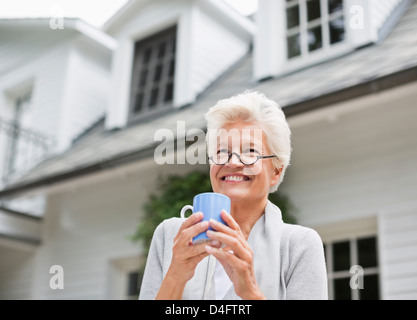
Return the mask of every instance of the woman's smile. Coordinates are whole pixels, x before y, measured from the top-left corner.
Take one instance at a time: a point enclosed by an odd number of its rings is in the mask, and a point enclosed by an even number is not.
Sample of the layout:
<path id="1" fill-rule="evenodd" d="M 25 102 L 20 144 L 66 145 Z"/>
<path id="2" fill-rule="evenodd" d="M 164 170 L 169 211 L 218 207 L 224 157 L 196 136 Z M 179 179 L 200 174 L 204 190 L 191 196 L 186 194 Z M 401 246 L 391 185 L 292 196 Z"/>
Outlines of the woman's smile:
<path id="1" fill-rule="evenodd" d="M 226 183 L 238 183 L 247 182 L 251 180 L 252 179 L 248 176 L 242 174 L 236 173 L 230 173 L 222 176 L 220 179 L 221 180 Z"/>

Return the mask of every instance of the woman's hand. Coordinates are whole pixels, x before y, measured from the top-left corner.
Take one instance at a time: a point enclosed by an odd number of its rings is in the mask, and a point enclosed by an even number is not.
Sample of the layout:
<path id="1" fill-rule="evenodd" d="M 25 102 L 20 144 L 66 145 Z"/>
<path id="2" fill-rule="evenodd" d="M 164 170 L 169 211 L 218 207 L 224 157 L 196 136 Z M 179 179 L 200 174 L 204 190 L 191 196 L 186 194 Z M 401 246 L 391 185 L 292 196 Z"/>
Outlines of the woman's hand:
<path id="1" fill-rule="evenodd" d="M 205 249 L 205 243 L 197 244 L 192 244 L 192 238 L 205 231 L 208 229 L 209 225 L 208 221 L 201 221 L 203 218 L 203 212 L 196 212 L 189 216 L 182 224 L 174 240 L 172 258 L 170 266 L 162 283 L 156 299 L 174 299 L 178 300 L 182 299 L 182 295 L 186 284 L 194 275 L 197 264 L 208 255 L 207 251 Z"/>
<path id="2" fill-rule="evenodd" d="M 192 238 L 196 236 L 200 233 L 207 230 L 209 226 L 208 221 L 201 221 L 203 218 L 203 212 L 196 212 L 189 216 L 183 223 L 174 239 L 173 250 L 173 254 L 169 271 L 175 275 L 176 279 L 186 282 L 192 278 L 196 267 L 199 262 L 208 255 L 203 244 L 198 244 L 194 245 L 192 242 Z"/>
<path id="3" fill-rule="evenodd" d="M 210 225 L 215 231 L 207 230 L 208 237 L 214 240 L 217 240 L 226 246 L 221 249 L 209 246 L 205 247 L 207 253 L 213 255 L 222 265 L 230 279 L 234 285 L 234 289 L 237 295 L 244 299 L 250 300 L 265 299 L 265 297 L 258 286 L 255 276 L 253 261 L 253 253 L 242 232 L 239 226 L 230 214 L 223 210 L 221 214 L 222 219 L 226 222 L 227 226 L 214 220 L 210 220 Z"/>

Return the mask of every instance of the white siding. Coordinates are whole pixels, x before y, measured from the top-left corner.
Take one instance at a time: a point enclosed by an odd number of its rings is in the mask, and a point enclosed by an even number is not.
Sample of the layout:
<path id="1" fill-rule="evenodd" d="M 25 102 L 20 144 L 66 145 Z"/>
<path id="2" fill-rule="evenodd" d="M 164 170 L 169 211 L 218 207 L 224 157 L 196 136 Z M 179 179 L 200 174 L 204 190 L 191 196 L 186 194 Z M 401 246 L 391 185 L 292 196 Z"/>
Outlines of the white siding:
<path id="1" fill-rule="evenodd" d="M 388 214 L 381 215 L 380 220 L 380 251 L 382 251 L 381 263 L 383 267 L 382 279 L 384 284 L 383 289 L 383 296 L 387 299 L 391 300 L 396 299 L 403 300 L 408 299 L 417 300 L 417 207 L 405 209 L 401 208 Z"/>
<path id="2" fill-rule="evenodd" d="M 377 29 L 375 30 L 379 30 L 391 13 L 400 2 L 405 1 L 403 0 L 370 0 L 371 15 L 372 25 Z"/>
<path id="3" fill-rule="evenodd" d="M 110 55 L 103 52 L 103 49 L 92 43 L 80 35 L 71 46 L 64 96 L 64 101 L 62 106 L 63 112 L 63 120 L 60 140 L 68 144 L 76 137 L 104 115 L 107 106 L 110 89 L 111 78 L 110 71 Z"/>
<path id="4" fill-rule="evenodd" d="M 201 10 L 192 12 L 194 14 L 191 39 L 191 53 L 190 57 L 192 57 L 190 74 L 191 92 L 194 97 L 205 89 L 225 71 L 241 58 L 249 49 L 249 41 L 239 37 L 228 28 L 211 16 Z"/>
<path id="5" fill-rule="evenodd" d="M 31 28 L 22 24 L 20 27 L 17 26 L 18 22 L 15 23 L 15 27 L 4 25 L 2 25 L 0 33 L 0 77 L 3 75 L 22 67 L 22 62 L 26 64 L 29 61 L 44 54 L 46 48 L 50 49 L 58 42 L 72 36 L 74 33 L 70 31 L 66 30 L 65 31 L 51 30 L 49 26 L 49 20 L 45 19 L 45 23 L 40 33 L 38 29 L 33 28 L 31 33 L 27 30 Z M 33 30 L 38 30 L 37 32 Z"/>
<path id="6" fill-rule="evenodd" d="M 11 91 L 14 95 L 18 95 L 18 87 L 23 83 L 31 81 L 33 85 L 32 110 L 32 128 L 54 135 L 56 135 L 59 129 L 59 121 L 58 123 L 60 109 L 58 107 L 62 102 L 62 97 L 65 77 L 66 63 L 68 56 L 68 43 L 62 42 L 50 48 L 41 55 L 33 55 L 32 58 L 21 62 L 19 66 L 0 76 L 0 93 L 4 96 L 8 96 Z M 5 115 L 8 121 L 13 114 L 12 96 L 7 104 L 7 99 L 4 99 L 0 108 L 2 116 Z M 2 52 L 0 52 L 0 57 L 2 56 Z"/>

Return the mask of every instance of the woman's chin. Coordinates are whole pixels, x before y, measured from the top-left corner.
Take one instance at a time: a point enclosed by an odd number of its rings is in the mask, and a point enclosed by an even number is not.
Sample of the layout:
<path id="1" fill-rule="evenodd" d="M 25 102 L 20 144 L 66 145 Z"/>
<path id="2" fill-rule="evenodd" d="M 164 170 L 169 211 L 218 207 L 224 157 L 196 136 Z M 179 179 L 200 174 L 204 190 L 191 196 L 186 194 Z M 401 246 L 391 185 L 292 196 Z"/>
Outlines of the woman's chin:
<path id="1" fill-rule="evenodd" d="M 248 200 L 250 197 L 250 192 L 245 191 L 247 190 L 228 189 L 226 190 L 222 190 L 224 191 L 220 193 L 222 193 L 230 198 L 232 202 L 236 202 L 244 200 Z"/>

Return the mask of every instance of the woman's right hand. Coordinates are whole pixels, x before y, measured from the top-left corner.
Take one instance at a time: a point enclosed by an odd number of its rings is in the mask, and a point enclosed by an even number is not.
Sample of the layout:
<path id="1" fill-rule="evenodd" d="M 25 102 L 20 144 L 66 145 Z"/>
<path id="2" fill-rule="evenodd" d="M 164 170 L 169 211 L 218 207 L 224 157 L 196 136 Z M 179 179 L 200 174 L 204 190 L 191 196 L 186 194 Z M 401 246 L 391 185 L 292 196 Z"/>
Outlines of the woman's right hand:
<path id="1" fill-rule="evenodd" d="M 206 221 L 201 221 L 203 218 L 203 212 L 196 212 L 189 216 L 182 224 L 174 240 L 173 247 L 173 253 L 170 267 L 167 273 L 167 276 L 171 276 L 177 279 L 179 286 L 182 282 L 184 284 L 193 277 L 197 264 L 208 255 L 205 249 L 207 243 L 195 244 L 192 243 L 192 238 L 205 231 L 209 228 L 209 223 Z"/>
<path id="2" fill-rule="evenodd" d="M 192 238 L 196 236 L 200 233 L 207 230 L 209 226 L 208 221 L 201 221 L 203 218 L 203 213 L 197 212 L 189 216 L 182 224 L 175 238 L 174 237 L 172 260 L 169 268 L 163 280 L 160 288 L 156 297 L 157 300 L 181 300 L 186 283 L 193 277 L 197 264 L 208 255 L 207 251 L 205 249 L 207 243 L 195 244 L 192 243 Z M 211 245 L 218 247 L 221 247 L 217 240 L 218 246 L 213 243 Z"/>

